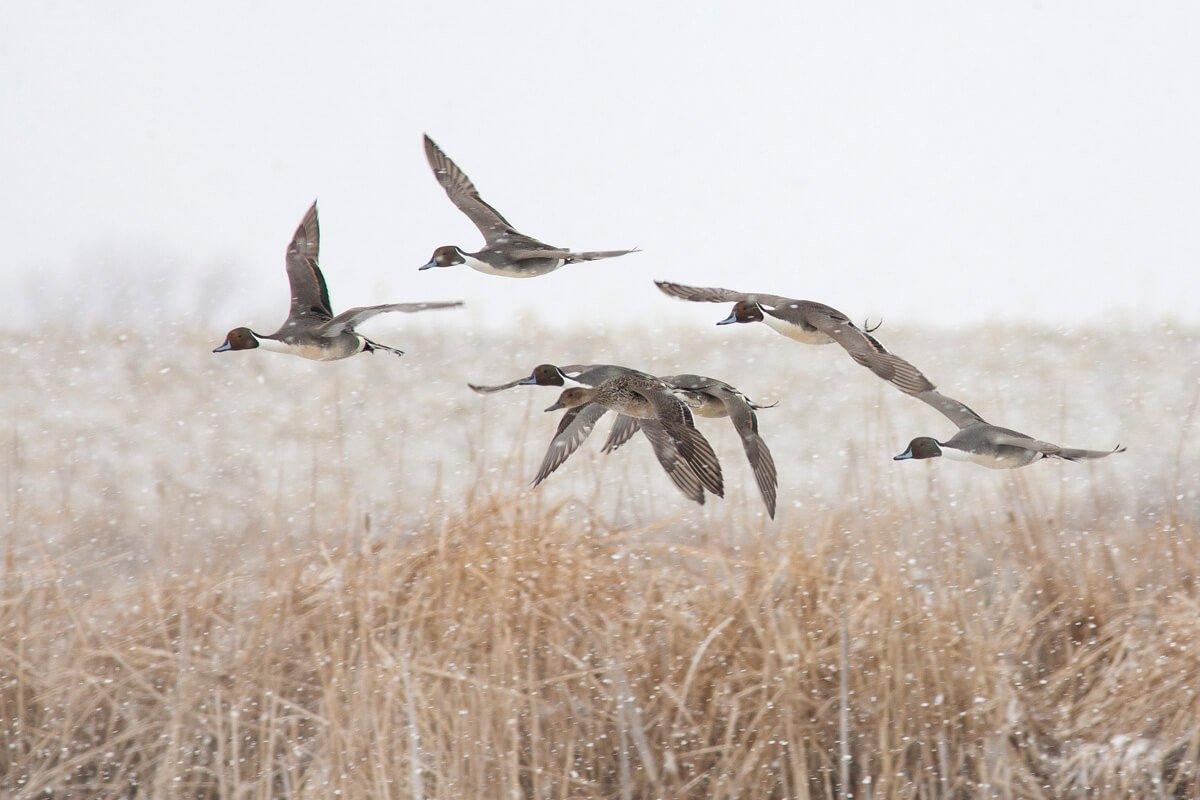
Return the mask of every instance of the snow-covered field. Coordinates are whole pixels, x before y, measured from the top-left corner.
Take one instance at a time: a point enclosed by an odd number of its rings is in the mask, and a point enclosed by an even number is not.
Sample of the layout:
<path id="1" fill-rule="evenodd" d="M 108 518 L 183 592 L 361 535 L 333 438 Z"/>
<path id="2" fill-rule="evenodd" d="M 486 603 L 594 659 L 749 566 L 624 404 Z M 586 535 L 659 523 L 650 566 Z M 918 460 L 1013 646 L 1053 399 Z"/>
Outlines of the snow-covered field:
<path id="1" fill-rule="evenodd" d="M 951 423 L 857 367 L 838 347 L 801 347 L 757 326 L 549 331 L 532 323 L 503 332 L 433 324 L 402 325 L 372 324 L 372 337 L 408 351 L 319 365 L 266 353 L 210 354 L 224 331 L 16 331 L 6 336 L 0 460 L 5 552 L 0 618 L 0 792 L 115 797 L 134 780 L 151 796 L 365 797 L 837 797 L 843 785 L 859 796 L 1195 796 L 1200 789 L 1198 542 L 1200 331 L 1168 325 L 1060 330 L 993 325 L 954 331 L 882 327 L 877 337 L 990 421 L 1069 446 L 1130 449 L 1095 464 L 1045 462 L 1011 473 L 945 461 L 892 462 L 914 435 L 950 436 Z M 697 508 L 677 494 L 640 440 L 601 457 L 607 423 L 536 492 L 526 489 L 555 426 L 554 389 L 524 387 L 482 398 L 465 383 L 511 381 L 541 362 L 625 364 L 661 374 L 692 372 L 722 378 L 771 408 L 758 417 L 780 471 L 780 516 L 767 521 L 739 444 L 726 420 L 698 420 L 723 459 L 728 497 Z"/>

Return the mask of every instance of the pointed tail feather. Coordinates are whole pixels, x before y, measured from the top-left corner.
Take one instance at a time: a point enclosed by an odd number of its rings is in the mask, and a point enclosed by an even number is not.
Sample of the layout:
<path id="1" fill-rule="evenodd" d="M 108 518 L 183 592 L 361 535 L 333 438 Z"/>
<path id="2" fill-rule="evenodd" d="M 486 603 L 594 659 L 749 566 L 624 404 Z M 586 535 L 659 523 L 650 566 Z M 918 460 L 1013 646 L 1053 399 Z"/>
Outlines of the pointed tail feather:
<path id="1" fill-rule="evenodd" d="M 1119 445 L 1111 451 L 1099 451 L 1071 448 L 1061 448 L 1056 452 L 1048 454 L 1049 456 L 1075 462 L 1075 461 L 1101 459 L 1116 453 L 1125 452 L 1126 447 Z"/>
<path id="2" fill-rule="evenodd" d="M 638 247 L 633 249 L 623 250 L 573 252 L 566 256 L 565 263 L 573 263 L 591 261 L 609 258 L 617 257 L 639 251 Z"/>

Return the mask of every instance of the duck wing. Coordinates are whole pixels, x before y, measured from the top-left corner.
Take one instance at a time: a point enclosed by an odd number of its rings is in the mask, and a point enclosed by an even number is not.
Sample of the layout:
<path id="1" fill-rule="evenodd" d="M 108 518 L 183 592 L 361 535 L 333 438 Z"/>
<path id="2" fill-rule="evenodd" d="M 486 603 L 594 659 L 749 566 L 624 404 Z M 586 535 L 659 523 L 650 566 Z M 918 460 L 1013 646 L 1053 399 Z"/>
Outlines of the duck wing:
<path id="1" fill-rule="evenodd" d="M 595 386 L 608 380 L 625 375 L 634 374 L 645 375 L 632 369 L 615 365 L 601 364 L 594 365 L 569 365 L 561 366 L 560 370 L 571 379 L 586 385 Z"/>
<path id="2" fill-rule="evenodd" d="M 907 394 L 916 396 L 923 392 L 931 391 L 936 388 L 918 369 L 903 359 L 887 351 L 874 337 L 860 329 L 842 313 L 818 303 L 794 304 L 784 307 L 785 311 L 799 312 L 804 320 L 842 346 L 857 363 L 868 368 L 879 377 Z"/>
<path id="3" fill-rule="evenodd" d="M 681 455 L 695 471 L 706 489 L 718 496 L 723 496 L 723 478 L 719 462 L 709 442 L 695 427 L 691 412 L 684 403 L 663 384 L 656 385 L 650 384 L 629 387 L 647 400 L 654 411 L 656 419 L 675 441 Z"/>
<path id="4" fill-rule="evenodd" d="M 777 295 L 738 292 L 733 290 L 711 287 L 698 287 L 663 281 L 655 281 L 656 286 L 665 294 L 669 296 L 694 302 L 751 302 L 773 307 L 786 305 L 797 301 Z"/>
<path id="5" fill-rule="evenodd" d="M 915 397 L 939 411 L 948 418 L 961 429 L 977 424 L 986 424 L 985 420 L 976 412 L 961 402 L 942 394 L 936 388 L 915 394 Z"/>
<path id="6" fill-rule="evenodd" d="M 478 393 L 483 394 L 489 394 L 498 392 L 513 388 L 519 385 L 530 385 L 526 383 L 529 379 L 528 375 L 506 383 L 495 385 L 483 385 L 468 383 L 469 388 Z"/>
<path id="7" fill-rule="evenodd" d="M 510 237 L 506 237 L 500 243 L 509 244 L 508 255 L 515 261 L 534 258 L 547 258 L 560 259 L 567 263 L 574 263 L 592 261 L 616 257 L 636 252 L 636 248 L 623 250 L 578 252 L 563 248 L 556 248 L 536 242 L 528 237 L 521 237 L 523 241 L 515 241 Z M 533 243 L 540 246 L 533 247 L 528 244 Z"/>
<path id="8" fill-rule="evenodd" d="M 992 443 L 1003 446 L 1011 446 L 1042 453 L 1045 457 L 1056 458 L 1072 461 L 1099 459 L 1127 449 L 1120 445 L 1112 450 L 1100 451 L 1072 448 L 1066 448 L 1050 443 L 1000 429 L 993 429 L 989 437 Z"/>
<path id="9" fill-rule="evenodd" d="M 483 199 L 470 179 L 441 149 L 429 136 L 424 135 L 424 147 L 427 160 L 436 178 L 450 199 L 472 222 L 480 231 L 489 245 L 500 243 L 514 244 L 518 247 L 532 245 L 532 250 L 549 247 L 517 232 L 507 220 L 493 207 Z"/>
<path id="10" fill-rule="evenodd" d="M 602 449 L 603 454 L 612 452 L 630 440 L 642 426 L 642 420 L 625 415 L 618 416 L 611 429 L 608 437 Z"/>
<path id="11" fill-rule="evenodd" d="M 566 365 L 559 368 L 563 374 L 575 381 L 590 386 L 594 386 L 604 381 L 632 371 L 622 367 L 600 364 L 602 365 Z M 483 385 L 467 383 L 470 389 L 481 394 L 489 394 L 513 388 L 519 385 L 527 385 L 528 375 L 506 383 L 495 385 Z"/>
<path id="12" fill-rule="evenodd" d="M 462 301 L 426 302 L 391 304 L 352 308 L 332 318 L 321 330 L 321 335 L 325 337 L 334 337 L 348 330 L 352 331 L 359 324 L 379 314 L 391 312 L 413 313 L 428 310 L 460 307 L 464 305 Z"/>
<path id="13" fill-rule="evenodd" d="M 532 482 L 532 486 L 537 486 L 568 459 L 590 434 L 597 421 L 608 411 L 604 406 L 594 403 L 590 403 L 568 410 L 563 416 L 536 476 Z"/>
<path id="14" fill-rule="evenodd" d="M 319 226 L 317 204 L 315 200 L 306 213 L 287 248 L 285 262 L 291 293 L 290 322 L 303 317 L 314 317 L 327 319 L 333 316 L 326 283 L 318 264 L 319 258 Z"/>
<path id="15" fill-rule="evenodd" d="M 773 457 L 766 444 L 758 432 L 757 417 L 749 402 L 738 392 L 719 387 L 710 390 L 723 401 L 733 424 L 741 440 L 761 495 L 771 518 L 775 517 L 777 494 L 777 472 Z"/>
<path id="16" fill-rule="evenodd" d="M 705 501 L 703 483 L 695 471 L 681 454 L 675 440 L 660 423 L 653 420 L 641 420 L 639 426 L 650 443 L 657 459 L 675 486 L 689 499 L 703 506 Z"/>

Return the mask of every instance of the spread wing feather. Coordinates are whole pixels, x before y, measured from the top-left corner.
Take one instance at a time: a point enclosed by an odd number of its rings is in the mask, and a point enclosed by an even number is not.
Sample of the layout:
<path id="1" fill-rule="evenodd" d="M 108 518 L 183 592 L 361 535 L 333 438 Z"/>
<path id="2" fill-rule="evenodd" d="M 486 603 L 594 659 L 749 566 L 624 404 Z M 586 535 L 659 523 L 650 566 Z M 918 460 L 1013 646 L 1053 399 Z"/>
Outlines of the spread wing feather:
<path id="1" fill-rule="evenodd" d="M 649 441 L 657 459 L 675 486 L 689 499 L 702 505 L 705 501 L 703 484 L 695 471 L 681 455 L 675 441 L 658 422 L 651 420 L 643 420 L 639 426 Z"/>
<path id="2" fill-rule="evenodd" d="M 961 429 L 977 424 L 985 423 L 984 419 L 976 412 L 964 404 L 935 390 L 928 390 L 914 395 L 919 399 L 942 413 Z"/>
<path id="3" fill-rule="evenodd" d="M 333 317 L 327 286 L 319 265 L 319 226 L 317 204 L 314 200 L 296 230 L 286 252 L 285 261 L 291 293 L 291 306 L 289 319 L 306 316 Z"/>
<path id="4" fill-rule="evenodd" d="M 642 421 L 626 415 L 618 415 L 611 429 L 608 437 L 602 449 L 602 453 L 610 453 L 629 441 L 637 432 L 641 426 Z"/>
<path id="5" fill-rule="evenodd" d="M 765 442 L 759 434 L 756 415 L 746 399 L 739 393 L 725 389 L 712 389 L 723 400 L 735 429 L 738 433 L 769 515 L 773 519 L 775 515 L 777 498 L 777 472 L 773 457 Z"/>
<path id="6" fill-rule="evenodd" d="M 494 208 L 483 199 L 470 179 L 441 149 L 427 134 L 424 138 L 424 147 L 428 162 L 436 178 L 450 199 L 476 226 L 490 245 L 506 236 L 520 236 L 506 219 Z"/>
<path id="7" fill-rule="evenodd" d="M 549 446 L 546 454 L 532 485 L 537 486 L 566 461 L 571 454 L 576 451 L 592 430 L 597 421 L 603 416 L 607 408 L 594 402 L 569 410 L 563 415 L 556 433 Z"/>
<path id="8" fill-rule="evenodd" d="M 767 294 L 745 293 L 727 289 L 711 287 L 697 287 L 664 281 L 655 281 L 656 285 L 663 293 L 676 298 L 696 302 L 753 302 L 773 307 L 785 305 L 796 301 L 780 296 Z"/>
<path id="9" fill-rule="evenodd" d="M 857 363 L 868 368 L 879 377 L 907 394 L 915 396 L 936 388 L 916 367 L 903 359 L 889 352 L 874 338 L 860 329 L 841 313 L 813 304 L 814 308 L 804 308 L 804 320 L 842 346 Z"/>
<path id="10" fill-rule="evenodd" d="M 718 496 L 723 496 L 723 478 L 719 462 L 710 444 L 695 427 L 690 410 L 665 386 L 654 387 L 649 386 L 633 388 L 651 404 L 657 420 L 675 441 L 681 455 L 696 472 L 706 489 Z"/>

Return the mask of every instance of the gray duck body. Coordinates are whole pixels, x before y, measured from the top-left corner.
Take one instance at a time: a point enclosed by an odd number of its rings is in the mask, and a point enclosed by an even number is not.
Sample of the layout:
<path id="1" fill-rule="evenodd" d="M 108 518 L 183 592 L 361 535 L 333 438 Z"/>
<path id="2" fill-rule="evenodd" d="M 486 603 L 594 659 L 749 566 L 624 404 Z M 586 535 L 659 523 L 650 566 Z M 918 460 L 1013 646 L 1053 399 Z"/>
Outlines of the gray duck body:
<path id="1" fill-rule="evenodd" d="M 413 312 L 462 306 L 460 301 L 390 304 L 352 308 L 334 316 L 325 279 L 319 264 L 320 235 L 317 205 L 314 201 L 296 230 L 286 252 L 285 261 L 291 296 L 288 318 L 273 334 L 259 334 L 246 327 L 231 329 L 224 343 L 212 352 L 225 352 L 235 350 L 264 349 L 319 361 L 339 360 L 359 353 L 380 350 L 402 355 L 402 351 L 372 341 L 356 332 L 355 326 L 380 314 L 391 312 Z"/>
<path id="2" fill-rule="evenodd" d="M 517 231 L 497 210 L 483 199 L 466 173 L 446 155 L 427 134 L 423 143 L 427 160 L 437 180 L 451 201 L 479 229 L 485 240 L 485 247 L 473 253 L 453 245 L 445 245 L 437 248 L 422 270 L 464 264 L 481 273 L 514 278 L 529 278 L 544 275 L 568 264 L 611 258 L 631 253 L 636 249 L 580 252 L 547 244 Z"/>

